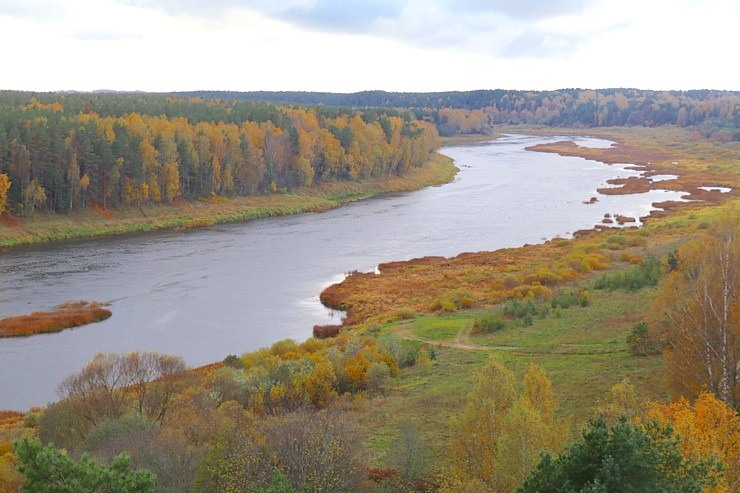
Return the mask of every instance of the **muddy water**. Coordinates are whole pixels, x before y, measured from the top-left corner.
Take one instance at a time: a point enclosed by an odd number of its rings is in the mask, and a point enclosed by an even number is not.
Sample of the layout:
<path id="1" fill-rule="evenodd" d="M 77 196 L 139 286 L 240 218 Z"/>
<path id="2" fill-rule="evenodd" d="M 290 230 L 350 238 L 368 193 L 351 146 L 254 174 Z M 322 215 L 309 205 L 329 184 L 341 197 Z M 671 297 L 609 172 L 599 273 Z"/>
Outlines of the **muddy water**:
<path id="1" fill-rule="evenodd" d="M 56 334 L 0 340 L 0 408 L 22 409 L 56 400 L 55 388 L 62 377 L 79 369 L 98 352 L 148 350 L 182 355 L 190 365 L 201 365 L 265 346 L 287 337 L 302 340 L 310 336 L 313 324 L 329 323 L 338 317 L 318 303 L 319 291 L 351 270 L 368 271 L 381 262 L 431 255 L 453 256 L 461 252 L 487 250 L 533 243 L 594 226 L 606 213 L 639 216 L 647 215 L 653 202 L 678 199 L 681 193 L 656 191 L 628 196 L 596 194 L 608 179 L 640 174 L 621 165 L 607 165 L 578 158 L 524 151 L 527 146 L 563 138 L 509 136 L 492 143 L 446 148 L 441 152 L 454 158 L 461 170 L 453 183 L 410 193 L 394 194 L 356 203 L 324 213 L 275 218 L 181 232 L 167 232 L 57 244 L 0 253 L 0 315 L 5 316 L 53 308 L 58 303 L 77 299 L 109 301 L 114 315 L 108 321 Z M 574 138 L 580 146 L 604 146 L 610 143 L 594 139 Z M 598 196 L 595 204 L 582 203 Z"/>

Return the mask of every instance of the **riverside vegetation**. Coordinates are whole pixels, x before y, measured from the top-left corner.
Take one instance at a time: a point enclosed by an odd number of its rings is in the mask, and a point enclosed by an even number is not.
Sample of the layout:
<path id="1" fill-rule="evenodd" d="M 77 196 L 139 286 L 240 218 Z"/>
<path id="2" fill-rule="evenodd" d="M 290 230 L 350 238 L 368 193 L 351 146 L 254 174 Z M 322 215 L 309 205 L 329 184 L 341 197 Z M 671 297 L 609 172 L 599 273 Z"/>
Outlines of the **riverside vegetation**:
<path id="1" fill-rule="evenodd" d="M 467 253 L 451 259 L 429 258 L 380 265 L 380 274 L 355 274 L 321 294 L 325 303 L 347 310 L 348 316 L 335 338 L 280 342 L 257 352 L 227 356 L 221 363 L 187 371 L 178 357 L 150 353 L 102 354 L 59 385 L 60 400 L 47 408 L 0 415 L 0 480 L 7 491 L 53 484 L 57 491 L 95 490 L 117 483 L 119 491 L 618 491 L 628 484 L 637 491 L 731 492 L 740 489 L 740 431 L 738 374 L 737 234 L 740 224 L 737 194 L 738 148 L 734 143 L 715 142 L 685 129 L 626 129 L 587 129 L 621 142 L 616 152 L 649 152 L 651 167 L 690 178 L 678 185 L 720 185 L 734 189 L 701 202 L 674 204 L 639 228 L 581 231 L 576 238 L 492 252 Z M 590 150 L 557 149 L 561 152 L 586 153 Z"/>

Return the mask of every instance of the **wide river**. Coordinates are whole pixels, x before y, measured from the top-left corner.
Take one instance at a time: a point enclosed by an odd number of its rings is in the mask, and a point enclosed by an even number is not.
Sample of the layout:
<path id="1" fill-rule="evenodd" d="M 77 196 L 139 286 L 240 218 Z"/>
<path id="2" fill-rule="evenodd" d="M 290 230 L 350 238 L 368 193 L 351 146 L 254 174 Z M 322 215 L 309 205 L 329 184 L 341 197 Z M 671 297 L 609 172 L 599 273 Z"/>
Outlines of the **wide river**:
<path id="1" fill-rule="evenodd" d="M 98 352 L 156 351 L 181 355 L 192 366 L 223 360 L 225 356 L 254 350 L 285 338 L 303 340 L 310 337 L 313 325 L 340 321 L 317 301 L 321 290 L 351 270 L 368 271 L 383 262 L 432 255 L 453 256 L 461 252 L 489 250 L 539 242 L 556 237 L 569 237 L 574 231 L 598 224 L 605 213 L 644 217 L 655 202 L 680 199 L 681 193 L 658 191 L 633 195 L 600 195 L 595 191 L 609 179 L 640 174 L 621 165 L 609 165 L 587 160 L 525 150 L 526 146 L 564 138 L 511 135 L 491 143 L 445 148 L 441 152 L 453 158 L 460 171 L 453 183 L 408 193 L 392 194 L 351 204 L 328 212 L 281 217 L 180 232 L 172 231 L 62 243 L 0 252 L 0 317 L 50 309 L 64 300 L 97 300 L 109 302 L 114 315 L 107 321 L 59 333 L 24 338 L 0 339 L 0 408 L 21 410 L 55 401 L 59 379 L 78 370 Z M 609 146 L 605 140 L 569 137 L 583 147 Z M 600 200 L 588 205 L 582 203 L 595 196 Z"/>

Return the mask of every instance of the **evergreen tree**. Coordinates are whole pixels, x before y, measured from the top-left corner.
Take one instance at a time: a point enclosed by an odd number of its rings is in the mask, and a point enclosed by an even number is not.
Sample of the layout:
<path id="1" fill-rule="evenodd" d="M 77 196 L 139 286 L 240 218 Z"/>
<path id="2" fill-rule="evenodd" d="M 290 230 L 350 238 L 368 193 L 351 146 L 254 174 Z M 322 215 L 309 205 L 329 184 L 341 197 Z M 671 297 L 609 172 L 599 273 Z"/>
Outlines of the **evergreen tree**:
<path id="1" fill-rule="evenodd" d="M 23 491 L 37 493 L 101 493 L 105 492 L 128 493 L 145 493 L 154 491 L 156 477 L 148 470 L 131 470 L 129 455 L 119 454 L 108 467 L 84 454 L 77 463 L 68 457 L 66 453 L 49 444 L 43 446 L 40 439 L 24 437 L 15 443 L 15 450 L 19 464 L 18 468 L 28 481 L 23 487 Z"/>
<path id="2" fill-rule="evenodd" d="M 600 416 L 589 421 L 589 425 L 581 440 L 573 444 L 568 451 L 553 459 L 549 453 L 544 453 L 538 466 L 518 489 L 516 493 L 700 493 L 705 485 L 710 486 L 717 471 L 721 466 L 713 461 L 691 462 L 682 456 L 678 448 L 679 440 L 669 425 L 662 427 L 653 421 L 644 426 L 630 424 L 624 417 L 614 427 L 609 427 L 604 417 Z"/>

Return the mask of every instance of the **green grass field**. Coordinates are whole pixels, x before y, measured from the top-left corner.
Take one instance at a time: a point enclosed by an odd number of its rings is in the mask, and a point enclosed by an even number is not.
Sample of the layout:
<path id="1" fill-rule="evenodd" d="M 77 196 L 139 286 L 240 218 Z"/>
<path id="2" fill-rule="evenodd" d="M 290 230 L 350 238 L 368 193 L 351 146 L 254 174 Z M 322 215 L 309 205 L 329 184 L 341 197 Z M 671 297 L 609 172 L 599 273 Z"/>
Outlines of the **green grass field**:
<path id="1" fill-rule="evenodd" d="M 421 341 L 433 347 L 437 357 L 429 371 L 417 366 L 402 370 L 395 385 L 386 397 L 373 399 L 360 408 L 359 419 L 368 436 L 368 443 L 375 465 L 382 465 L 382 457 L 400 426 L 412 425 L 419 429 L 426 442 L 437 458 L 442 458 L 449 438 L 451 417 L 463 411 L 476 369 L 494 353 L 521 378 L 530 363 L 540 365 L 550 377 L 559 406 L 557 414 L 570 421 L 573 432 L 608 399 L 611 386 L 627 378 L 635 387 L 639 395 L 646 400 L 663 400 L 667 398 L 662 356 L 643 357 L 631 355 L 625 341 L 633 326 L 642 319 L 643 312 L 649 305 L 653 288 L 644 288 L 637 291 L 592 291 L 592 304 L 586 308 L 578 306 L 560 310 L 559 315 L 553 309 L 543 318 L 535 318 L 529 326 L 520 321 L 507 320 L 507 328 L 493 334 L 470 334 L 475 320 L 490 310 L 468 310 L 437 316 L 428 316 L 387 324 L 381 328 L 381 334 L 392 334 L 405 339 Z"/>

